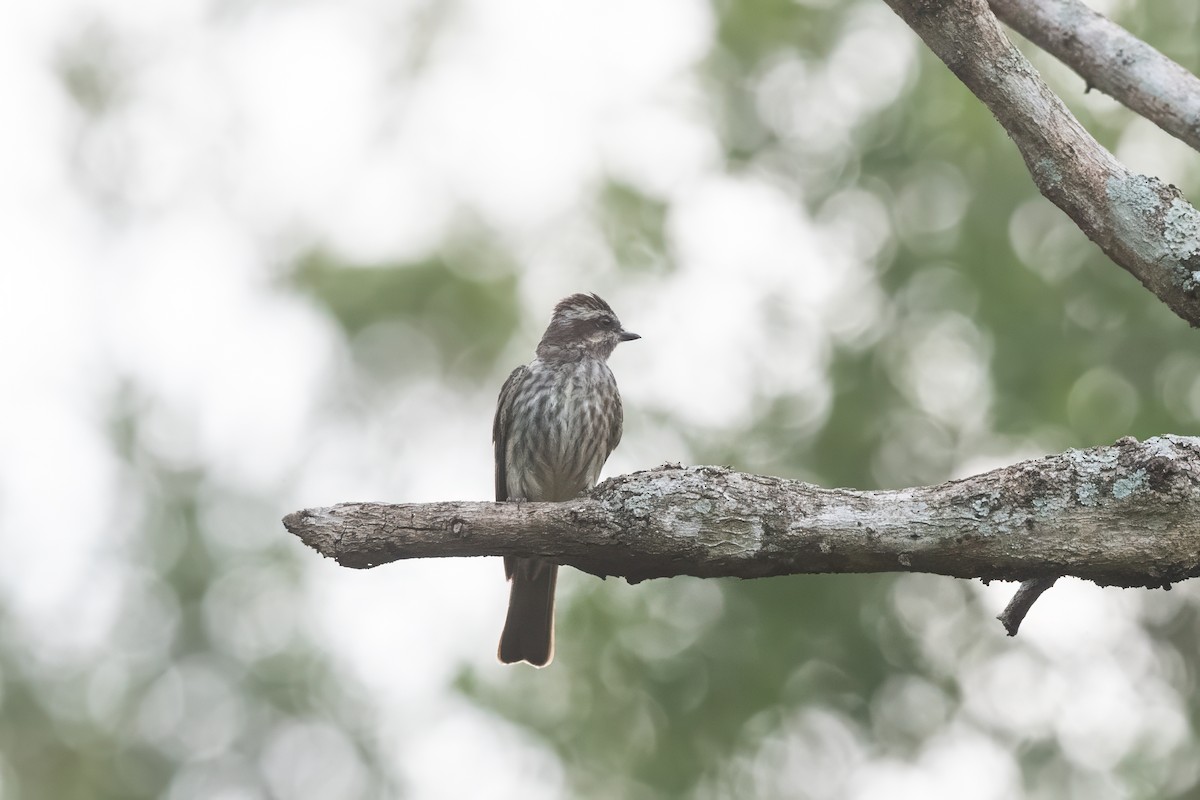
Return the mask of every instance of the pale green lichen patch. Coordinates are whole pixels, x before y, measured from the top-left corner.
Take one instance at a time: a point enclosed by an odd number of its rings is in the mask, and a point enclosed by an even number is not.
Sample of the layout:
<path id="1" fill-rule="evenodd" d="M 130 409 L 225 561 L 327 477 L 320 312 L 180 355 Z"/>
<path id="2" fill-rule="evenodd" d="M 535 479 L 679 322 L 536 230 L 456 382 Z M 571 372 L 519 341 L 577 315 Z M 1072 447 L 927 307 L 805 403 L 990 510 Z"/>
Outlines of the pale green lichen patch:
<path id="1" fill-rule="evenodd" d="M 1076 496 L 1080 504 L 1086 506 L 1092 506 L 1097 504 L 1099 493 L 1097 486 L 1091 482 L 1082 482 L 1076 489 Z"/>
<path id="2" fill-rule="evenodd" d="M 1184 260 L 1200 256 L 1200 211 L 1178 198 L 1173 200 L 1163 217 L 1163 236 L 1177 258 Z"/>
<path id="3" fill-rule="evenodd" d="M 1117 499 L 1124 499 L 1128 497 L 1132 494 L 1146 487 L 1146 473 L 1144 469 L 1138 469 L 1130 475 L 1126 477 L 1118 479 L 1113 483 L 1112 490 L 1113 496 Z"/>
<path id="4" fill-rule="evenodd" d="M 1109 178 L 1106 184 L 1107 199 L 1112 203 L 1115 216 L 1122 222 L 1140 227 L 1141 222 L 1157 212 L 1163 203 L 1158 189 L 1163 185 L 1159 181 L 1144 175 L 1127 173 L 1123 175 L 1115 175 Z"/>
<path id="5" fill-rule="evenodd" d="M 1162 264 L 1170 271 L 1173 283 L 1187 293 L 1200 292 L 1200 212 L 1178 196 L 1177 192 L 1153 177 L 1124 174 L 1110 177 L 1105 186 L 1117 234 L 1124 243 L 1136 251 L 1138 259 L 1147 264 Z"/>
<path id="6" fill-rule="evenodd" d="M 987 517 L 991 512 L 991 498 L 987 497 L 982 497 L 975 499 L 972 503 L 972 508 L 977 517 Z"/>
<path id="7" fill-rule="evenodd" d="M 1142 443 L 1150 456 L 1174 459 L 1178 457 L 1178 453 L 1175 446 L 1175 439 L 1180 438 L 1173 435 L 1164 435 L 1154 437 Z"/>
<path id="8" fill-rule="evenodd" d="M 1194 292 L 1200 289 L 1200 212 L 1185 201 L 1178 199 L 1173 200 L 1163 218 L 1163 237 L 1171 254 L 1183 265 L 1180 270 L 1181 286 L 1185 291 Z"/>
<path id="9" fill-rule="evenodd" d="M 1022 525 L 1028 518 L 1027 514 L 1019 512 L 1015 513 L 1012 509 L 1005 507 L 999 507 L 993 511 L 987 520 L 979 524 L 978 529 L 979 534 L 984 537 L 1009 534 Z"/>
<path id="10" fill-rule="evenodd" d="M 645 495 L 632 495 L 625 498 L 623 505 L 624 510 L 636 519 L 643 519 L 649 517 L 658 503 L 656 497 Z"/>
<path id="11" fill-rule="evenodd" d="M 1109 469 L 1117 464 L 1118 452 L 1112 448 L 1107 448 L 1097 451 L 1087 451 L 1076 449 L 1069 449 L 1064 455 L 1076 468 L 1081 475 L 1095 475 L 1104 470 Z"/>
<path id="12" fill-rule="evenodd" d="M 1058 166 L 1052 158 L 1040 158 L 1035 165 L 1035 178 L 1037 183 L 1045 188 L 1057 188 L 1062 182 L 1062 176 Z"/>

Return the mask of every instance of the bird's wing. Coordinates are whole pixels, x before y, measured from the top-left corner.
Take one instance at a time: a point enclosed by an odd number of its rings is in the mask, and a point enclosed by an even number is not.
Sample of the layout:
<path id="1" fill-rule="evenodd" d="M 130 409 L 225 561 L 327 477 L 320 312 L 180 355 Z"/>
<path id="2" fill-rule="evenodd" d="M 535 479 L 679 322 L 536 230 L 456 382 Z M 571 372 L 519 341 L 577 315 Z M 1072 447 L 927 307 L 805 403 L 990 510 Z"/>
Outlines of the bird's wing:
<path id="1" fill-rule="evenodd" d="M 605 454 L 605 460 L 613 452 L 620 442 L 623 431 L 623 408 L 620 396 L 616 386 L 615 379 L 613 379 L 612 390 L 612 399 L 615 410 L 610 419 L 610 427 L 608 432 L 607 451 Z"/>
<path id="2" fill-rule="evenodd" d="M 528 366 L 520 366 L 513 371 L 503 385 L 499 395 L 493 428 L 493 437 L 495 461 L 495 488 L 497 501 L 504 501 L 508 499 L 506 476 L 506 454 L 513 394 L 528 372 Z"/>

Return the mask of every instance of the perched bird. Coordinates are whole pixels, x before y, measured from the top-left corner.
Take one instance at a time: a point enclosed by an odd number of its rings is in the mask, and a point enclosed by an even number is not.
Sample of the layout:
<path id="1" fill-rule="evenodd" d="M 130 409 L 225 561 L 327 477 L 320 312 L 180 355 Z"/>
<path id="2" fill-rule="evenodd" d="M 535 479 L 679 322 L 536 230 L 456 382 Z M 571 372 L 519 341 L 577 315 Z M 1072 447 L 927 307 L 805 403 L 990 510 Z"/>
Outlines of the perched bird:
<path id="1" fill-rule="evenodd" d="M 566 501 L 595 485 L 604 463 L 622 436 L 623 411 L 616 381 L 606 362 L 618 343 L 641 337 L 624 329 L 608 304 L 595 294 L 574 294 L 558 302 L 532 362 L 513 371 L 500 391 L 493 429 L 497 501 Z M 501 663 L 526 661 L 535 666 L 545 666 L 553 657 L 554 594 L 559 566 L 538 558 L 504 557 L 505 571 L 511 585 L 508 612 L 498 651 Z"/>

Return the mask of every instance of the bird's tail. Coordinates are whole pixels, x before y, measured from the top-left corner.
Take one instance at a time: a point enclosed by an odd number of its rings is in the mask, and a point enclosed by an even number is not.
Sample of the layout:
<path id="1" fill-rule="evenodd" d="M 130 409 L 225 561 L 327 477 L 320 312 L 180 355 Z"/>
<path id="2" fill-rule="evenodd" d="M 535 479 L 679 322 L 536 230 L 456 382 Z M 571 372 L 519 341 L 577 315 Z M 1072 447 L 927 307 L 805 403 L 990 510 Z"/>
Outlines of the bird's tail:
<path id="1" fill-rule="evenodd" d="M 528 662 L 537 667 L 545 666 L 552 660 L 554 645 L 554 601 L 558 566 L 539 559 L 505 558 L 505 565 L 511 584 L 508 612 L 498 651 L 499 660 L 504 663 Z"/>

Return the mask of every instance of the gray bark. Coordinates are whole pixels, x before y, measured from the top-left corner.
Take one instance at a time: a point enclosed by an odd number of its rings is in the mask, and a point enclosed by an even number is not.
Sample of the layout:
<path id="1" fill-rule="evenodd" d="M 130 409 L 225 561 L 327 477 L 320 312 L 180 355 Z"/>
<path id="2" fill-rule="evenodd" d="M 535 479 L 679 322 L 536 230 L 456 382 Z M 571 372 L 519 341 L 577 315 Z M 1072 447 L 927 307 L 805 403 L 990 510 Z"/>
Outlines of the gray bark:
<path id="1" fill-rule="evenodd" d="M 1160 587 L 1200 574 L 1200 437 L 1161 436 L 1139 443 L 1130 436 L 1109 447 L 1070 451 L 934 486 L 891 491 L 828 489 L 796 481 L 736 472 L 726 468 L 667 466 L 610 479 L 577 500 L 559 503 L 450 502 L 422 504 L 351 503 L 296 512 L 285 517 L 285 526 L 309 546 L 348 567 L 364 568 L 404 558 L 463 556 L 540 556 L 601 576 L 623 576 L 632 582 L 674 575 L 755 577 L 822 572 L 927 572 L 963 578 L 1026 580 L 1072 575 L 1104 585 Z"/>
<path id="2" fill-rule="evenodd" d="M 1078 0 L 989 0 L 990 7 L 999 19 L 1068 66 L 1082 78 L 1088 87 L 1100 90 L 1195 149 L 1200 151 L 1200 79 L 1149 45 Z"/>
<path id="3" fill-rule="evenodd" d="M 1058 577 L 1051 576 L 1024 580 L 1004 610 L 997 617 L 1004 627 L 1009 636 L 1016 636 L 1020 626 L 1031 607 L 1041 595 L 1053 587 Z"/>
<path id="4" fill-rule="evenodd" d="M 1132 173 L 1089 134 L 1004 34 L 985 0 L 885 0 L 944 63 L 989 108 L 1016 144 L 1039 191 L 1071 217 L 1078 227 L 1114 261 L 1136 277 L 1180 317 L 1200 327 L 1200 213 L 1174 188 L 1155 178 Z"/>

